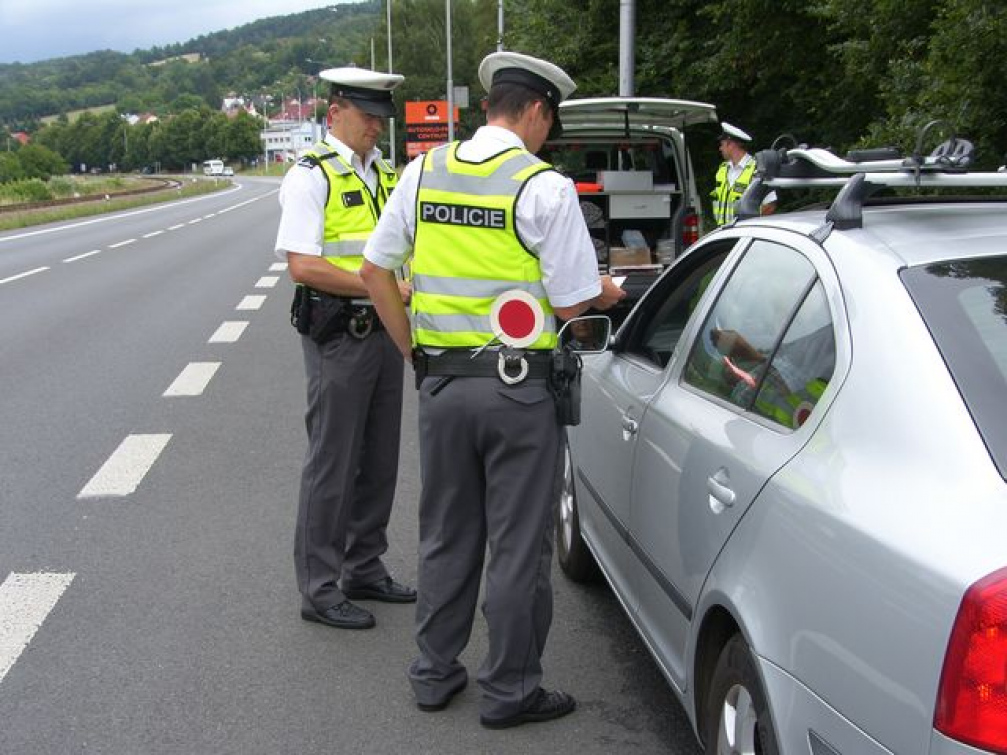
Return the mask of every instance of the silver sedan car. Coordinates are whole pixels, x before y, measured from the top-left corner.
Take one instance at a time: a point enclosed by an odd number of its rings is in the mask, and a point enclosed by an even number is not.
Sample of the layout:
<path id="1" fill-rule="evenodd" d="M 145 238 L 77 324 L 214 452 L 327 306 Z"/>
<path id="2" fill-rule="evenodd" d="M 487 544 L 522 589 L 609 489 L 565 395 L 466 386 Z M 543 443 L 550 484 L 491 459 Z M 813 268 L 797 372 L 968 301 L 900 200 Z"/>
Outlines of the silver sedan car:
<path id="1" fill-rule="evenodd" d="M 567 576 L 589 580 L 599 567 L 679 697 L 708 753 L 1007 754 L 1007 201 L 896 202 L 863 208 L 861 226 L 842 231 L 818 210 L 747 220 L 708 235 L 666 271 L 638 304 L 605 352 L 584 357 L 582 423 L 570 429 L 565 489 L 557 507 L 558 559 Z"/>

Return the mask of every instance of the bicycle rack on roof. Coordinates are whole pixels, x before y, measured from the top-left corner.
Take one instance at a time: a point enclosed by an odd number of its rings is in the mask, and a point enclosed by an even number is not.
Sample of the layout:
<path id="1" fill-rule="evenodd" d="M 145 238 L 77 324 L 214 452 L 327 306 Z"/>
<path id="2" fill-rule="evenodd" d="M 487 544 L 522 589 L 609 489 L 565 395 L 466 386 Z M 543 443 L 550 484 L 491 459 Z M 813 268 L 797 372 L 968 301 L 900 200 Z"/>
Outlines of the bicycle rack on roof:
<path id="1" fill-rule="evenodd" d="M 954 137 L 942 143 L 927 158 L 920 155 L 921 140 L 929 128 L 940 122 L 934 121 L 922 129 L 915 154 L 904 158 L 893 147 L 852 152 L 845 160 L 825 149 L 802 146 L 789 149 L 762 150 L 756 154 L 757 170 L 755 177 L 735 207 L 735 216 L 739 219 L 758 217 L 763 199 L 774 189 L 840 187 L 839 192 L 826 214 L 825 237 L 833 227 L 841 230 L 861 228 L 863 224 L 862 208 L 865 200 L 883 188 L 917 188 L 1007 187 L 1007 172 L 967 172 L 973 156 L 973 145 L 966 140 Z"/>

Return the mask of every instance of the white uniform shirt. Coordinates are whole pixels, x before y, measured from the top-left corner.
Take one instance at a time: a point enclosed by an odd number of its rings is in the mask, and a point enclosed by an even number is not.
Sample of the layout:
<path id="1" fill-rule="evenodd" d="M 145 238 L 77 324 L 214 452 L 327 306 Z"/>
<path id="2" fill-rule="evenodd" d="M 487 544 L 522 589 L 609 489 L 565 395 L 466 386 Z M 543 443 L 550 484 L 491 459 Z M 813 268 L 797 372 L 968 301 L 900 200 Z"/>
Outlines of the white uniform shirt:
<path id="1" fill-rule="evenodd" d="M 521 239 L 538 257 L 548 298 L 553 307 L 572 306 L 597 296 L 601 291 L 595 251 L 587 230 L 572 181 L 554 171 L 546 171 L 530 178 L 516 204 L 515 223 Z M 422 157 L 411 162 L 404 171 L 364 249 L 365 259 L 386 270 L 398 269 L 410 258 L 416 225 L 416 203 L 419 179 L 423 161 Z M 521 138 L 507 129 L 495 126 L 483 126 L 477 130 L 472 139 L 461 144 L 457 156 L 468 161 L 482 161 L 511 147 L 525 148 Z"/>
<path id="2" fill-rule="evenodd" d="M 286 260 L 286 252 L 294 252 L 309 255 L 323 256 L 325 205 L 328 193 L 328 181 L 320 166 L 308 167 L 296 164 L 287 173 L 281 185 L 279 196 L 282 212 L 275 245 L 275 255 L 282 260 Z M 377 189 L 378 176 L 373 164 L 381 155 L 381 151 L 374 147 L 362 161 L 353 150 L 330 133 L 322 140 L 348 162 L 374 195 Z"/>
<path id="3" fill-rule="evenodd" d="M 727 160 L 727 179 L 729 186 L 733 186 L 749 163 L 754 162 L 754 157 L 747 153 L 737 165 Z M 777 202 L 777 196 L 775 191 L 771 191 L 763 200 L 761 204 L 764 205 Z"/>

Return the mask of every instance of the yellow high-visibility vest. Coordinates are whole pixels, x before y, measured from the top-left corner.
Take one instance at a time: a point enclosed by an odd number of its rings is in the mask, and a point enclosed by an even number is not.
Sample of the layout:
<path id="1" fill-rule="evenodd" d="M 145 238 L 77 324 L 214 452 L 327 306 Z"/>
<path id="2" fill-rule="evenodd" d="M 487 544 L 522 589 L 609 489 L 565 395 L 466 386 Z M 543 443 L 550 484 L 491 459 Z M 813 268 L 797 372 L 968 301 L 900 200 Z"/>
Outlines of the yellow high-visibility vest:
<path id="1" fill-rule="evenodd" d="M 343 158 L 327 144 L 321 142 L 305 153 L 301 159 L 307 164 L 320 166 L 328 182 L 328 195 L 325 207 L 323 255 L 328 262 L 341 269 L 354 273 L 358 272 L 363 262 L 363 249 L 397 180 L 397 173 L 382 158 L 374 161 L 378 176 L 376 192 L 372 193 L 366 184 Z"/>
<path id="2" fill-rule="evenodd" d="M 723 225 L 733 220 L 735 214 L 734 205 L 739 201 L 751 182 L 756 169 L 756 161 L 751 159 L 733 184 L 728 182 L 728 170 L 729 166 L 728 162 L 721 163 L 716 174 L 716 187 L 711 194 L 713 201 L 713 210 L 715 221 L 718 226 Z"/>
<path id="3" fill-rule="evenodd" d="M 413 338 L 416 345 L 443 348 L 473 348 L 483 346 L 495 337 L 489 320 L 493 301 L 502 293 L 518 288 L 531 294 L 540 304 L 546 317 L 542 334 L 528 349 L 550 350 L 556 346 L 556 321 L 543 284 L 539 259 L 521 240 L 515 227 L 515 207 L 525 183 L 533 176 L 552 167 L 525 150 L 513 147 L 478 163 L 457 158 L 458 142 L 433 149 L 425 156 L 417 196 L 414 250 L 412 261 L 413 287 Z"/>

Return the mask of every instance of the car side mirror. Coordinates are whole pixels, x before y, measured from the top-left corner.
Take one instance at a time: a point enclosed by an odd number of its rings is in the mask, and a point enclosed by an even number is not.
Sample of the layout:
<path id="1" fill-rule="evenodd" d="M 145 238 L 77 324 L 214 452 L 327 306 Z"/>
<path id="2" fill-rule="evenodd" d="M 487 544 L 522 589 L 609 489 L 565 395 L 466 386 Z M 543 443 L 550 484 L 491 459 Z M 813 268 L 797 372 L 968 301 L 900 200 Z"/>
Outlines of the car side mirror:
<path id="1" fill-rule="evenodd" d="M 566 322 L 559 331 L 558 338 L 561 349 L 584 353 L 601 353 L 607 349 L 611 340 L 611 320 L 605 315 L 589 315 L 574 318 Z"/>

